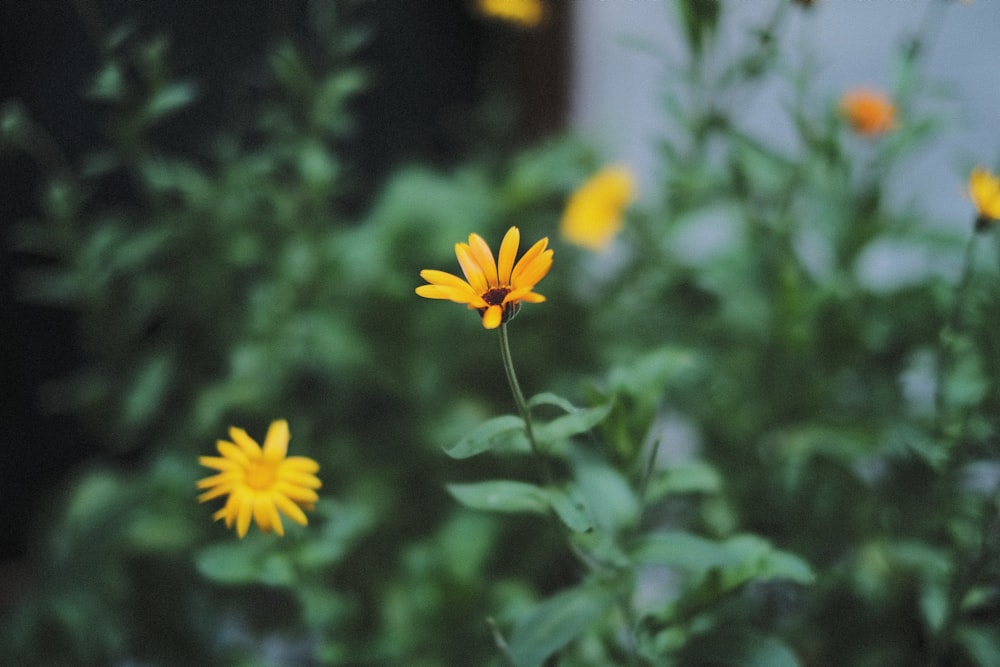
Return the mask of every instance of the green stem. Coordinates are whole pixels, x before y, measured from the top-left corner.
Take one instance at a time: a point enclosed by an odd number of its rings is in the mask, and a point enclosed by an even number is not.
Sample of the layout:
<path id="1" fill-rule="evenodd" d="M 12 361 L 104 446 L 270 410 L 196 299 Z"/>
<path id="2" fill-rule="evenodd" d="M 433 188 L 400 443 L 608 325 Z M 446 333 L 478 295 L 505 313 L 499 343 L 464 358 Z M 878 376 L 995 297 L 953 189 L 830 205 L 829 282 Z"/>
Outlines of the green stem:
<path id="1" fill-rule="evenodd" d="M 548 466 L 535 438 L 531 414 L 517 379 L 511 355 L 507 327 L 505 322 L 499 328 L 501 353 L 505 372 L 519 413 L 525 424 L 525 432 L 532 451 L 541 466 L 544 479 L 546 484 L 551 484 L 552 481 Z"/>

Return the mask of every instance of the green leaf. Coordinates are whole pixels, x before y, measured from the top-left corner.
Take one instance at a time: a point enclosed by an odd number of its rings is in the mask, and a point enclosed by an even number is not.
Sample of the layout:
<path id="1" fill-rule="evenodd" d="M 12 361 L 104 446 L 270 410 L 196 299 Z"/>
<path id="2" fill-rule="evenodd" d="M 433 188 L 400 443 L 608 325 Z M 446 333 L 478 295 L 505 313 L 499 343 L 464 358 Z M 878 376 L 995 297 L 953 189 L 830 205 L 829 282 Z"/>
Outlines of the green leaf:
<path id="1" fill-rule="evenodd" d="M 576 435 L 587 432 L 603 420 L 609 413 L 612 406 L 611 401 L 591 408 L 580 409 L 537 426 L 535 430 L 536 438 L 540 444 L 545 443 L 556 443 Z"/>
<path id="2" fill-rule="evenodd" d="M 571 530 L 577 532 L 586 532 L 592 529 L 592 524 L 582 503 L 574 500 L 567 493 L 560 490 L 550 489 L 548 493 L 548 498 L 552 508 L 563 523 Z"/>
<path id="3" fill-rule="evenodd" d="M 731 589 L 753 580 L 787 579 L 802 584 L 808 584 L 814 581 L 815 575 L 808 563 L 795 554 L 774 548 L 767 540 L 755 535 L 738 535 L 723 542 L 719 542 L 681 531 L 653 533 L 640 540 L 632 551 L 631 557 L 636 563 L 674 566 L 695 573 L 716 569 L 722 572 L 721 582 L 723 590 Z"/>
<path id="4" fill-rule="evenodd" d="M 970 625 L 959 627 L 956 633 L 958 641 L 975 663 L 981 667 L 1000 667 L 1000 632 L 995 627 Z"/>
<path id="5" fill-rule="evenodd" d="M 670 495 L 691 494 L 716 494 L 722 491 L 723 480 L 718 471 L 708 463 L 696 461 L 672 467 L 657 473 L 652 479 L 647 490 L 647 496 L 650 501 L 654 501 Z"/>
<path id="6" fill-rule="evenodd" d="M 502 512 L 528 512 L 542 514 L 549 512 L 549 495 L 545 489 L 528 483 L 506 480 L 493 480 L 482 482 L 446 485 L 448 492 L 463 505 L 475 509 Z"/>
<path id="7" fill-rule="evenodd" d="M 445 448 L 445 452 L 454 459 L 465 459 L 481 453 L 499 448 L 510 449 L 511 443 L 518 444 L 517 449 L 525 451 L 530 450 L 524 431 L 525 427 L 524 422 L 521 418 L 513 415 L 504 415 L 489 420 L 474 429 L 457 443 L 449 448 Z"/>
<path id="8" fill-rule="evenodd" d="M 627 480 L 607 462 L 581 451 L 574 451 L 573 468 L 579 491 L 595 527 L 613 533 L 632 524 L 638 516 L 639 503 Z"/>
<path id="9" fill-rule="evenodd" d="M 269 585 L 291 585 L 295 580 L 295 572 L 290 560 L 285 554 L 270 552 L 266 539 L 251 539 L 215 544 L 206 547 L 195 555 L 195 564 L 200 573 L 207 578 L 221 583 L 234 584 L 259 583 Z"/>
<path id="10" fill-rule="evenodd" d="M 516 627 L 508 644 L 509 651 L 518 667 L 540 667 L 548 657 L 568 644 L 599 619 L 613 602 L 613 595 L 608 591 L 594 587 L 580 587 L 560 592 L 537 605 Z"/>
<path id="11" fill-rule="evenodd" d="M 557 407 L 567 413 L 571 413 L 576 412 L 579 408 L 571 403 L 569 400 L 550 392 L 544 392 L 531 397 L 527 402 L 529 409 L 545 405 L 549 405 Z"/>
<path id="12" fill-rule="evenodd" d="M 692 664 L 704 664 L 749 667 L 797 667 L 801 664 L 794 652 L 784 643 L 777 638 L 746 631 L 728 631 L 724 629 L 718 633 L 710 633 L 694 641 L 685 652 L 684 659 Z"/>
<path id="13" fill-rule="evenodd" d="M 632 558 L 636 563 L 645 564 L 667 565 L 693 571 L 700 571 L 735 564 L 737 560 L 732 552 L 721 543 L 683 531 L 656 532 L 643 538 L 632 551 Z"/>
<path id="14" fill-rule="evenodd" d="M 166 85 L 155 94 L 146 106 L 145 113 L 147 119 L 153 121 L 161 119 L 173 114 L 191 104 L 197 96 L 197 90 L 195 84 L 188 82 Z"/>
<path id="15" fill-rule="evenodd" d="M 752 580 L 786 579 L 803 584 L 813 583 L 815 575 L 806 561 L 792 553 L 776 549 L 766 540 L 756 535 L 747 534 L 733 537 L 725 541 L 725 546 L 739 563 L 737 567 L 729 567 L 724 582 L 727 588 L 735 587 Z"/>

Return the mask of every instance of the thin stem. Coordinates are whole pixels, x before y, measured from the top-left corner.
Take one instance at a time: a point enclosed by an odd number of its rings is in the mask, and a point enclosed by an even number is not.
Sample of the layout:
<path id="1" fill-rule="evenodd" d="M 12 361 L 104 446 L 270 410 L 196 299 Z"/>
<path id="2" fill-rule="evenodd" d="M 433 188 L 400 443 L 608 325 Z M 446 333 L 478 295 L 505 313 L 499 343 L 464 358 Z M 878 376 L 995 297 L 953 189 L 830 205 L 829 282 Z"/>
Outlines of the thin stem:
<path id="1" fill-rule="evenodd" d="M 552 480 L 548 465 L 537 443 L 534 433 L 531 414 L 517 379 L 511 355 L 507 328 L 507 324 L 503 323 L 499 328 L 501 353 L 505 372 L 519 413 L 525 424 L 525 433 L 532 451 L 541 466 L 544 479 L 546 484 L 551 484 Z"/>

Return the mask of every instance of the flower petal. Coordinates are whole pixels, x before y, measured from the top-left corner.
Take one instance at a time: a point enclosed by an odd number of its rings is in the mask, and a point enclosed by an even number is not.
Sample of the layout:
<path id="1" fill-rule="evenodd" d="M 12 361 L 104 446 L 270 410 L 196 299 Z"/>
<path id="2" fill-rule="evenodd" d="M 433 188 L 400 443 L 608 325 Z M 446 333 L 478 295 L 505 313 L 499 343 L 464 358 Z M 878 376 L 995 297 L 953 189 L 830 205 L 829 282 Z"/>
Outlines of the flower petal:
<path id="1" fill-rule="evenodd" d="M 553 262 L 553 250 L 544 250 L 543 242 L 548 242 L 544 239 L 533 246 L 532 250 L 538 247 L 538 252 L 529 255 L 530 251 L 519 261 L 513 272 L 511 285 L 515 288 L 536 285 L 549 271 Z"/>
<path id="2" fill-rule="evenodd" d="M 238 536 L 242 539 L 247 534 L 253 513 L 254 497 L 252 493 L 245 492 L 239 495 L 236 522 L 236 528 Z"/>
<path id="3" fill-rule="evenodd" d="M 483 238 L 477 234 L 470 234 L 469 241 L 469 247 L 473 256 L 481 268 L 486 278 L 489 287 L 497 287 L 501 285 L 498 275 L 498 269 L 492 251 L 489 246 Z"/>
<path id="4" fill-rule="evenodd" d="M 482 323 L 484 328 L 489 329 L 495 329 L 502 323 L 503 309 L 500 305 L 490 305 L 482 315 Z"/>
<path id="5" fill-rule="evenodd" d="M 229 458 L 219 457 L 199 456 L 198 460 L 200 465 L 220 471 L 227 471 L 240 468 L 239 463 L 231 460 Z"/>
<path id="6" fill-rule="evenodd" d="M 261 450 L 257 442 L 247 434 L 245 430 L 237 427 L 230 427 L 229 433 L 232 439 L 250 459 L 261 457 Z"/>
<path id="7" fill-rule="evenodd" d="M 285 458 L 290 437 L 290 433 L 287 420 L 282 419 L 273 421 L 269 427 L 265 440 L 263 451 L 263 456 L 264 460 L 272 463 L 277 463 Z"/>
<path id="8" fill-rule="evenodd" d="M 517 251 L 519 247 L 520 237 L 519 229 L 515 226 L 511 226 L 503 238 L 498 255 L 498 275 L 499 285 L 509 285 Z"/>
<path id="9" fill-rule="evenodd" d="M 294 470 L 298 472 L 309 473 L 317 473 L 320 467 L 314 459 L 303 456 L 293 456 L 287 458 L 284 463 L 284 468 Z"/>
<path id="10" fill-rule="evenodd" d="M 306 515 L 298 505 L 286 496 L 280 493 L 275 493 L 273 499 L 275 504 L 284 514 L 297 523 L 304 526 L 308 524 L 308 520 Z"/>
<path id="11" fill-rule="evenodd" d="M 249 466 L 250 460 L 245 451 L 231 442 L 223 440 L 218 440 L 216 444 L 218 450 L 223 457 L 232 461 L 241 467 Z"/>
<path id="12" fill-rule="evenodd" d="M 476 307 L 485 307 L 485 303 L 480 296 L 474 293 L 468 285 L 464 288 L 436 285 L 423 285 L 416 288 L 416 293 L 420 296 L 427 298 L 449 300 L 458 303 L 467 303 Z"/>
<path id="13" fill-rule="evenodd" d="M 456 256 L 468 282 L 476 293 L 481 294 L 485 293 L 490 287 L 488 280 L 483 268 L 475 257 L 470 247 L 463 243 L 458 243 L 455 247 Z"/>
<path id="14" fill-rule="evenodd" d="M 314 502 L 318 501 L 318 495 L 312 489 L 285 482 L 279 479 L 274 488 L 275 492 L 283 494 L 297 502 Z"/>

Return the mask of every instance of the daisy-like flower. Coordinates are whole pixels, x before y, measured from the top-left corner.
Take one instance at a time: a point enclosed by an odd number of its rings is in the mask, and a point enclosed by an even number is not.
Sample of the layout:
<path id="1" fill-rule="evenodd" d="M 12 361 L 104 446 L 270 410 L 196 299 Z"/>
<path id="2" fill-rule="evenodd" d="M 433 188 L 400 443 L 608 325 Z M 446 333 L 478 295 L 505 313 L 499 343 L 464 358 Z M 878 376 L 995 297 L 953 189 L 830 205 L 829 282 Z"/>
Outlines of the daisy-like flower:
<path id="1" fill-rule="evenodd" d="M 635 199 L 634 179 L 630 170 L 623 166 L 618 165 L 605 168 L 593 176 L 575 191 L 568 201 L 560 226 L 560 234 L 571 243 L 595 251 L 605 250 L 622 227 L 625 208 Z"/>
<path id="2" fill-rule="evenodd" d="M 843 116 L 857 133 L 867 136 L 874 136 L 894 130 L 898 125 L 895 106 L 886 94 L 876 90 L 862 88 L 850 91 L 844 94 L 840 101 L 840 111 Z"/>
<path id="3" fill-rule="evenodd" d="M 480 13 L 487 17 L 503 20 L 525 28 L 534 28 L 541 24 L 545 13 L 545 8 L 541 0 L 477 0 L 477 7 Z"/>
<path id="4" fill-rule="evenodd" d="M 275 531 L 280 537 L 285 534 L 279 511 L 300 525 L 307 525 L 308 521 L 304 510 L 312 510 L 318 498 L 316 491 L 322 485 L 317 476 L 319 465 L 315 460 L 303 456 L 285 457 L 290 436 L 287 420 L 276 420 L 270 424 L 263 448 L 242 429 L 231 426 L 228 433 L 233 441 L 219 440 L 217 446 L 220 457 L 201 456 L 198 461 L 202 465 L 220 472 L 197 481 L 198 489 L 209 489 L 197 497 L 200 503 L 228 494 L 226 505 L 212 516 L 214 520 L 224 519 L 228 529 L 234 525 L 241 540 L 247 534 L 252 518 L 263 532 Z"/>
<path id="5" fill-rule="evenodd" d="M 497 262 L 487 243 L 478 234 L 470 234 L 468 243 L 456 243 L 455 252 L 466 279 L 443 271 L 428 269 L 420 272 L 420 276 L 430 284 L 416 287 L 416 293 L 424 298 L 443 299 L 465 304 L 481 313 L 483 328 L 494 329 L 518 313 L 521 302 L 539 303 L 545 300 L 544 296 L 533 291 L 535 286 L 551 269 L 553 250 L 547 248 L 548 238 L 540 239 L 514 264 L 520 240 L 518 227 L 511 227 L 502 239 Z"/>
<path id="6" fill-rule="evenodd" d="M 977 218 L 976 229 L 981 230 L 987 229 L 993 222 L 1000 220 L 1000 178 L 981 167 L 975 167 L 971 173 L 969 180 L 968 193 L 977 211 Z"/>

